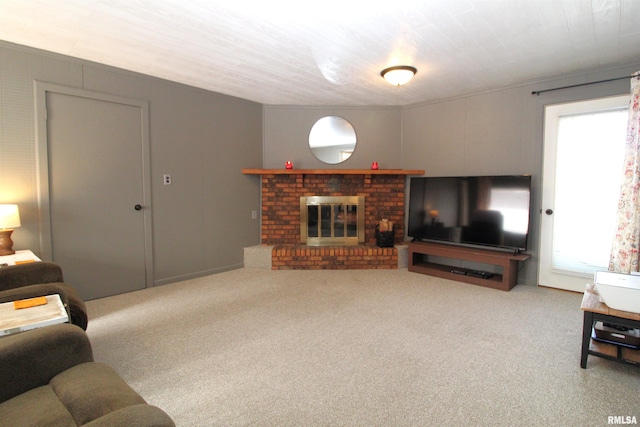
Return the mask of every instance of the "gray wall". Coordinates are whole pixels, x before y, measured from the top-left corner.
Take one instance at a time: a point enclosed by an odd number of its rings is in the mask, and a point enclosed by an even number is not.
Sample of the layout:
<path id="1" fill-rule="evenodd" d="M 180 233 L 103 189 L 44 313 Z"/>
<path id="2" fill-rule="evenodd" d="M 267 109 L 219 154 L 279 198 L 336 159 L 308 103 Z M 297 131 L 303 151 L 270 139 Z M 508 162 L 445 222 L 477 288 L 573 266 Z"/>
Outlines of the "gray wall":
<path id="1" fill-rule="evenodd" d="M 343 108 L 328 108 L 264 106 L 264 168 L 283 168 L 286 161 L 291 159 L 296 169 L 357 169 L 370 168 L 372 162 L 377 160 L 380 168 L 401 168 L 401 139 L 402 113 L 400 107 Z M 357 144 L 352 156 L 343 163 L 336 165 L 328 165 L 321 162 L 314 157 L 308 145 L 309 133 L 316 120 L 329 115 L 341 116 L 352 124 L 356 132 Z"/>
<path id="2" fill-rule="evenodd" d="M 261 167 L 262 163 L 262 105 L 255 103 L 89 62 L 0 42 L 0 192 L 0 203 L 19 203 L 23 226 L 13 233 L 14 249 L 30 249 L 39 254 L 36 154 L 33 81 L 37 80 L 148 101 L 150 108 L 154 283 L 165 283 L 243 266 L 243 247 L 258 244 L 260 240 L 259 221 L 251 219 L 251 210 L 259 210 L 259 182 L 256 177 L 241 175 L 241 168 Z M 173 185 L 162 186 L 163 173 L 172 174 Z M 97 197 L 88 193 L 85 197 Z"/>
<path id="3" fill-rule="evenodd" d="M 368 168 L 373 160 L 379 161 L 382 168 L 424 169 L 427 176 L 483 175 L 492 174 L 531 174 L 533 179 L 532 212 L 529 247 L 532 258 L 525 263 L 519 275 L 519 283 L 534 285 L 537 281 L 540 199 L 543 144 L 543 118 L 545 105 L 629 93 L 629 79 L 533 95 L 532 91 L 585 83 L 628 75 L 640 69 L 639 63 L 572 76 L 555 78 L 524 86 L 512 87 L 490 92 L 400 108 L 338 109 L 265 107 L 265 126 L 264 139 L 265 167 L 280 168 L 289 157 L 302 168 L 318 168 L 327 167 L 313 158 L 306 144 L 309 131 L 315 120 L 323 115 L 336 114 L 347 118 L 354 125 L 360 141 L 352 159 L 337 167 L 354 168 Z M 359 120 L 362 116 L 369 120 Z"/>

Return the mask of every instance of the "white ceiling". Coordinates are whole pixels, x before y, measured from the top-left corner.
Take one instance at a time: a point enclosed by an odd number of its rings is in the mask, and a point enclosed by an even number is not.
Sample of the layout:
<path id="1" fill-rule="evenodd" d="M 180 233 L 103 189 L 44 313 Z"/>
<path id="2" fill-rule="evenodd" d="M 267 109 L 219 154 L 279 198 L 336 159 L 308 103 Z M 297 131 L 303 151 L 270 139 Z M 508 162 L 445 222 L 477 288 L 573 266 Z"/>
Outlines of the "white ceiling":
<path id="1" fill-rule="evenodd" d="M 114 66 L 270 105 L 350 106 L 369 105 L 405 105 L 521 84 L 554 76 L 631 63 L 640 60 L 640 0 L 296 0 L 34 0 L 0 0 L 0 39 Z M 403 87 L 392 87 L 379 74 L 382 69 L 394 65 L 413 65 L 419 70 L 413 81 Z"/>

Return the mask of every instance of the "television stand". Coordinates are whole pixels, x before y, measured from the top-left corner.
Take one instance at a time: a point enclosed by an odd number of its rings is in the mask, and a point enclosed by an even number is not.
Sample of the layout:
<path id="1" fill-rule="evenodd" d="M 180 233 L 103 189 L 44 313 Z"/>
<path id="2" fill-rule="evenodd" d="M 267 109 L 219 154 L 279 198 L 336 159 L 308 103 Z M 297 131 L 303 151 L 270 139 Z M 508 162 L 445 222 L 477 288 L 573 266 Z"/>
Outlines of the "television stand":
<path id="1" fill-rule="evenodd" d="M 408 270 L 414 272 L 501 290 L 508 291 L 517 284 L 517 276 L 518 262 L 527 260 L 531 255 L 526 254 L 505 252 L 483 249 L 417 241 L 411 241 L 408 246 Z M 477 270 L 467 269 L 429 262 L 424 255 L 431 255 L 441 257 L 469 261 L 498 266 L 502 268 L 502 273 L 482 274 Z"/>

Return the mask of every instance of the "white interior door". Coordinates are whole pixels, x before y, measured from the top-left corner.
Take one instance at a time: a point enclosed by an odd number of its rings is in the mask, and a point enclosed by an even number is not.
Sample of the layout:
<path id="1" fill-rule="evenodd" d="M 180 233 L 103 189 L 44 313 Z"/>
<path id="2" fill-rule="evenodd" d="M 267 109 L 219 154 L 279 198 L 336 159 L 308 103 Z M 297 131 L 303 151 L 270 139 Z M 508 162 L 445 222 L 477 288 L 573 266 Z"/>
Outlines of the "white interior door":
<path id="1" fill-rule="evenodd" d="M 150 259 L 148 224 L 150 218 L 144 208 L 148 203 L 146 171 L 146 106 L 142 104 L 80 91 L 61 92 L 49 90 L 44 92 L 46 115 L 46 134 L 48 177 L 48 197 L 51 243 L 51 260 L 62 267 L 65 280 L 77 289 L 84 299 L 92 299 L 142 289 L 148 285 L 151 273 L 148 267 Z"/>
<path id="2" fill-rule="evenodd" d="M 544 155 L 541 224 L 541 241 L 539 271 L 539 285 L 580 292 L 584 292 L 586 283 L 592 282 L 595 271 L 607 268 L 616 225 L 615 221 L 620 187 L 622 179 L 629 95 L 547 106 L 545 110 Z"/>

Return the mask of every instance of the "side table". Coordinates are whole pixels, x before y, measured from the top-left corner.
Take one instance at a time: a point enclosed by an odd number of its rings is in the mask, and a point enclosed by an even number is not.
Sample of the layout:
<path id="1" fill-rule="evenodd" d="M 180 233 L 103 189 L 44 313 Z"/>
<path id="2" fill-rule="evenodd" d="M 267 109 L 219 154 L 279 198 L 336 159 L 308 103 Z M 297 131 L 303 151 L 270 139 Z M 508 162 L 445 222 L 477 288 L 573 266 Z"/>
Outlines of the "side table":
<path id="1" fill-rule="evenodd" d="M 634 313 L 611 309 L 601 301 L 594 284 L 587 284 L 581 306 L 584 313 L 583 328 L 581 359 L 581 368 L 586 369 L 588 355 L 591 355 L 628 364 L 639 366 L 640 360 L 638 356 L 640 350 L 632 350 L 613 344 L 598 344 L 593 346 L 591 341 L 593 326 L 596 321 L 600 321 L 633 328 L 640 328 L 640 313 Z M 613 346 L 613 352 L 600 349 L 603 346 Z"/>
<path id="2" fill-rule="evenodd" d="M 23 263 L 34 262 L 38 262 L 42 260 L 34 254 L 31 250 L 18 250 L 14 254 L 10 255 L 0 256 L 0 267 L 14 265 Z"/>

